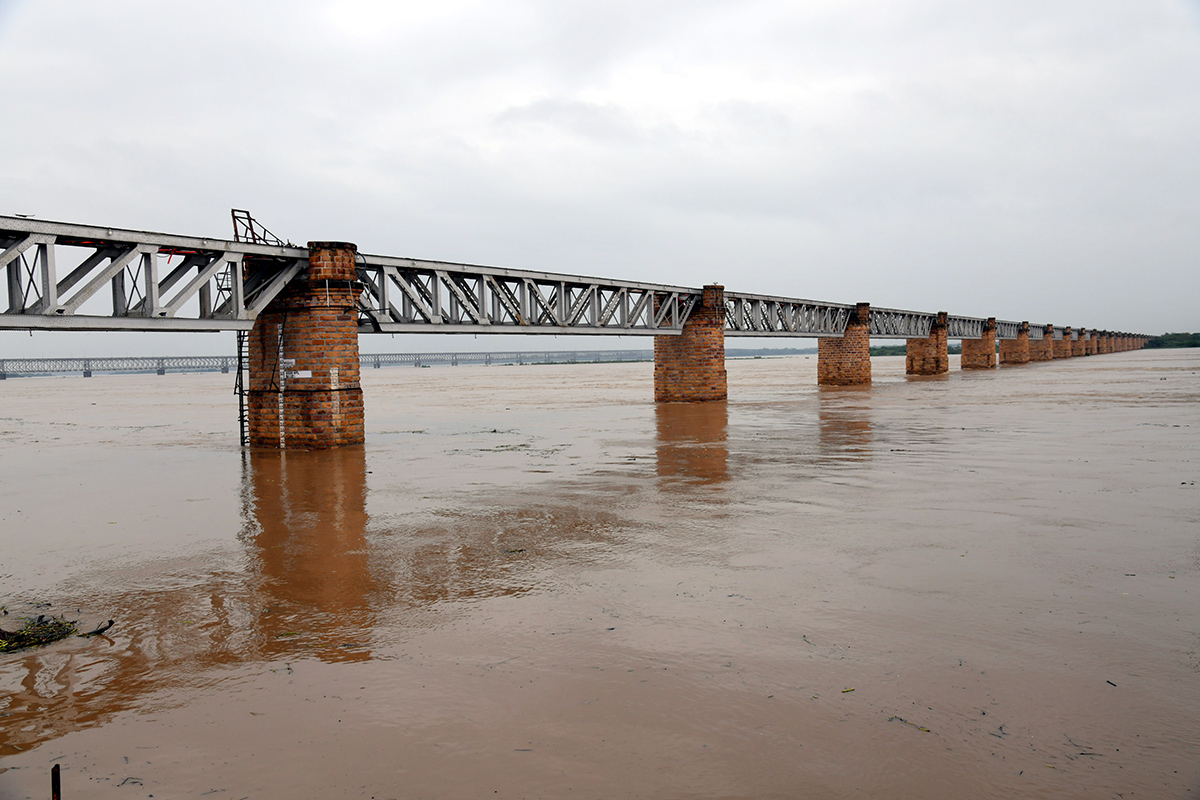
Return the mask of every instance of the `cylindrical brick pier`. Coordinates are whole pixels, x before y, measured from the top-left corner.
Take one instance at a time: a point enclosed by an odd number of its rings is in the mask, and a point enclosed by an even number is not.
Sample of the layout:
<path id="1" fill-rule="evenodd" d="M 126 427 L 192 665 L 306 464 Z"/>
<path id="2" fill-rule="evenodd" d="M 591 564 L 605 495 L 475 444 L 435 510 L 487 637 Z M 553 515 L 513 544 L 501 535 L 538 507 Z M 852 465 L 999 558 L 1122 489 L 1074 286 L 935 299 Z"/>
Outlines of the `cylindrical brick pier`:
<path id="1" fill-rule="evenodd" d="M 655 336 L 655 355 L 654 388 L 656 402 L 699 401 L 727 400 L 727 378 L 725 366 L 724 330 L 725 320 L 724 289 L 720 285 L 704 286 L 701 306 L 692 311 L 679 336 Z"/>
<path id="2" fill-rule="evenodd" d="M 848 322 L 844 335 L 839 338 L 819 338 L 818 343 L 818 385 L 854 385 L 871 383 L 870 340 L 870 303 L 858 303 Z"/>
<path id="3" fill-rule="evenodd" d="M 251 446 L 296 449 L 323 449 L 364 442 L 363 398 L 359 382 L 359 357 L 356 300 L 361 291 L 355 267 L 356 245 L 338 242 L 310 242 L 308 273 L 298 277 L 257 317 L 249 339 L 249 433 Z"/>

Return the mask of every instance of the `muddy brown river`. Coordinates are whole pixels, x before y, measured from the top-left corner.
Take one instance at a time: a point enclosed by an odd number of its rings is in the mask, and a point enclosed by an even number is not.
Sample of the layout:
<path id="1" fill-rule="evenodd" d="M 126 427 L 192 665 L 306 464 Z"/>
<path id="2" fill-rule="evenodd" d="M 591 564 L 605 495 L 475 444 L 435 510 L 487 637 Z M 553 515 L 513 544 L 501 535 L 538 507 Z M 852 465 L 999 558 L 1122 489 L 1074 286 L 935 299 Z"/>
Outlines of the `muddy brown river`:
<path id="1" fill-rule="evenodd" d="M 1200 351 L 1178 350 L 1113 354 L 983 372 L 906 379 L 902 358 L 876 358 L 871 388 L 817 388 L 814 356 L 730 361 L 728 403 L 653 405 L 651 364 L 366 369 L 367 445 L 330 452 L 241 452 L 236 443 L 236 404 L 228 374 L 12 379 L 0 383 L 0 603 L 8 630 L 26 613 L 64 613 L 84 624 L 115 618 L 108 634 L 0 656 L 0 798 L 49 798 L 51 765 L 60 764 L 64 798 L 922 798 L 1186 798 L 1200 793 Z"/>

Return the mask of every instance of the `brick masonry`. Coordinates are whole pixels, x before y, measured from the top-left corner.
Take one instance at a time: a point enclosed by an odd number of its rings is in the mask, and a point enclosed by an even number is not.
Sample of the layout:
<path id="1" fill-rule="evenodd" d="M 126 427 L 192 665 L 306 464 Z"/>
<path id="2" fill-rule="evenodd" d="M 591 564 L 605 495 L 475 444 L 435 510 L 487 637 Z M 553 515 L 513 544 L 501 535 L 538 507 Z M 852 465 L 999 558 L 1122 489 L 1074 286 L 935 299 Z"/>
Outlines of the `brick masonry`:
<path id="1" fill-rule="evenodd" d="M 656 402 L 683 402 L 727 400 L 727 381 L 724 338 L 725 322 L 724 289 L 719 285 L 704 286 L 700 307 L 693 311 L 679 336 L 655 336 L 654 394 Z"/>
<path id="2" fill-rule="evenodd" d="M 1073 344 L 1071 340 L 1071 335 L 1072 329 L 1068 326 L 1063 329 L 1063 339 L 1053 341 L 1053 358 L 1058 359 L 1071 358 L 1073 354 L 1072 349 Z"/>
<path id="3" fill-rule="evenodd" d="M 250 335 L 248 403 L 250 446 L 286 449 L 323 449 L 364 442 L 364 410 L 359 378 L 359 357 L 357 319 L 357 297 L 361 290 L 355 267 L 356 246 L 337 242 L 311 242 L 307 274 L 297 278 L 258 316 Z"/>
<path id="4" fill-rule="evenodd" d="M 989 318 L 984 324 L 982 337 L 978 339 L 961 339 L 962 352 L 960 365 L 961 369 L 989 369 L 997 367 L 996 338 L 996 318 Z"/>
<path id="5" fill-rule="evenodd" d="M 858 303 L 841 338 L 819 338 L 818 343 L 818 385 L 846 385 L 869 384 L 871 380 L 870 341 L 870 303 Z"/>
<path id="6" fill-rule="evenodd" d="M 1053 330 L 1051 325 L 1046 325 L 1038 338 L 1034 338 L 1038 331 L 1031 331 L 1029 342 L 1030 361 L 1050 361 L 1054 359 L 1054 349 Z"/>
<path id="7" fill-rule="evenodd" d="M 938 312 L 937 317 L 931 328 L 930 334 L 927 338 L 907 339 L 906 356 L 906 373 L 912 375 L 936 375 L 946 373 L 949 368 L 947 329 L 947 312 Z"/>
<path id="8" fill-rule="evenodd" d="M 1029 323 L 1024 321 L 1018 333 L 1018 338 L 1014 340 L 1005 339 L 999 341 L 999 361 L 1001 365 L 1014 365 L 1025 364 L 1030 361 Z"/>
<path id="9" fill-rule="evenodd" d="M 1078 332 L 1078 338 L 1072 341 L 1072 357 L 1081 357 L 1089 354 L 1087 348 L 1087 330 L 1082 328 Z"/>

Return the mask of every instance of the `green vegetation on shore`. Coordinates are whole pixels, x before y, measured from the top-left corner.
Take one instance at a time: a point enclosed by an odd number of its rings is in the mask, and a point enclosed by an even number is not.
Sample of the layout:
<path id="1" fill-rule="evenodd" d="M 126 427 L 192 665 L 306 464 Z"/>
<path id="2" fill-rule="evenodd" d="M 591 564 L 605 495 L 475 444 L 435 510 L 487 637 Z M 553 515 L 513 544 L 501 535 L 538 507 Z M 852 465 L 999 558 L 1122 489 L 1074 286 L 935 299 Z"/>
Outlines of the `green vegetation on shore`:
<path id="1" fill-rule="evenodd" d="M 1146 343 L 1145 347 L 1150 348 L 1173 348 L 1200 347 L 1200 333 L 1168 333 L 1149 339 Z"/>
<path id="2" fill-rule="evenodd" d="M 870 356 L 882 356 L 903 355 L 907 355 L 907 345 L 883 345 L 870 347 Z M 948 345 L 948 354 L 961 354 L 961 345 Z"/>

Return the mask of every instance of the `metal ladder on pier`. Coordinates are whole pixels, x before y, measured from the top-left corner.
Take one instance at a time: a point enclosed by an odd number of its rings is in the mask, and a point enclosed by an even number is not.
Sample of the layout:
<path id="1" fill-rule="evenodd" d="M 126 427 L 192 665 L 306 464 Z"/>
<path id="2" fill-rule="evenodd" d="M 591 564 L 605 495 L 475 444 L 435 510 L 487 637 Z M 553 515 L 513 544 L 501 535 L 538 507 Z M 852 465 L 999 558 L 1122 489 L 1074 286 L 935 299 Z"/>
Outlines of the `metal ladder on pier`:
<path id="1" fill-rule="evenodd" d="M 238 398 L 238 419 L 241 447 L 245 448 L 249 445 L 246 373 L 248 369 L 248 333 L 244 331 L 237 331 L 237 360 L 234 392 Z"/>

